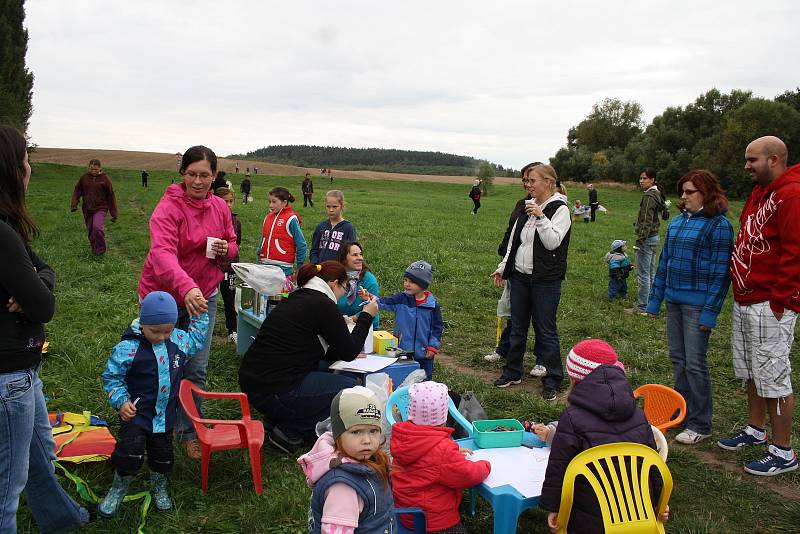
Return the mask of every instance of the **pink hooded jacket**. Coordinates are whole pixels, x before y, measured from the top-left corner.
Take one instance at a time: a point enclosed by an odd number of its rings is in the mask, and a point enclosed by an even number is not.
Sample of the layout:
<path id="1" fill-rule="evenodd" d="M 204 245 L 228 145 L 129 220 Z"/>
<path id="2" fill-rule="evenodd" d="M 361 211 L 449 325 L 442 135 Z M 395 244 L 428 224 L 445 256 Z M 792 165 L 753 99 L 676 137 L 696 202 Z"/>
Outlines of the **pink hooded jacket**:
<path id="1" fill-rule="evenodd" d="M 193 288 L 198 287 L 206 298 L 213 294 L 224 275 L 219 266 L 220 260 L 235 258 L 238 253 L 237 239 L 233 225 L 231 212 L 224 200 L 209 193 L 205 199 L 197 200 L 190 198 L 186 193 L 183 183 L 168 186 L 164 195 L 154 210 L 149 222 L 151 245 L 141 273 L 138 289 L 139 298 L 144 298 L 148 293 L 158 290 L 169 292 L 180 307 L 184 307 L 184 295 Z M 205 253 L 208 236 L 229 241 L 228 255 L 224 258 L 207 259 Z"/>

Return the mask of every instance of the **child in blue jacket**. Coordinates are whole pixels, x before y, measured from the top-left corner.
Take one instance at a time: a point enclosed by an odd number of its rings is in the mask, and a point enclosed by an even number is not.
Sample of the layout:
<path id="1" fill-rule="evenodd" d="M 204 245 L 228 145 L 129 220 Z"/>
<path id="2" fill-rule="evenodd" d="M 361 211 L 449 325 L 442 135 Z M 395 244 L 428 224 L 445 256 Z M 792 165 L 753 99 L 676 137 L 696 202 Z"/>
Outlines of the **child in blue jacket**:
<path id="1" fill-rule="evenodd" d="M 433 360 L 440 346 L 443 329 L 441 309 L 434 296 L 427 289 L 432 279 L 432 266 L 421 259 L 412 263 L 405 271 L 403 281 L 404 291 L 378 300 L 380 310 L 387 310 L 395 313 L 394 335 L 399 339 L 399 348 L 414 353 L 414 358 L 425 371 L 428 380 L 432 380 Z"/>
<path id="2" fill-rule="evenodd" d="M 116 469 L 112 486 L 98 508 L 98 513 L 105 518 L 114 516 L 127 492 L 128 486 L 143 464 L 145 449 L 151 473 L 152 492 L 156 506 L 160 511 L 170 509 L 172 505 L 167 486 L 167 477 L 173 464 L 172 434 L 177 412 L 177 397 L 184 366 L 189 358 L 198 352 L 204 345 L 209 325 L 208 313 L 204 312 L 199 318 L 192 318 L 188 332 L 175 328 L 178 312 L 175 300 L 169 293 L 156 291 L 148 294 L 141 303 L 140 317 L 131 323 L 114 349 L 102 374 L 103 386 L 108 393 L 110 405 L 119 412 L 120 426 L 117 444 L 110 460 Z"/>

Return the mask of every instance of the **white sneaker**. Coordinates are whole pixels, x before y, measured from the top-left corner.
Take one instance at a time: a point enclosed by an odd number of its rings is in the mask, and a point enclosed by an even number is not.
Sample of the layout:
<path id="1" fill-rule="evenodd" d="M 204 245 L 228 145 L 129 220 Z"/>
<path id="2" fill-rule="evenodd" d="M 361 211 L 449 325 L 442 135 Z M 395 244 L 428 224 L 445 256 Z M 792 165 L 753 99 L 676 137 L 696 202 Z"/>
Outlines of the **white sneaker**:
<path id="1" fill-rule="evenodd" d="M 705 439 L 709 438 L 712 435 L 708 434 L 709 435 L 700 434 L 693 430 L 686 428 L 675 437 L 675 441 L 683 444 L 692 445 L 696 444 Z"/>
<path id="2" fill-rule="evenodd" d="M 495 362 L 500 360 L 504 357 L 495 351 L 491 352 L 493 353 L 487 354 L 484 358 L 485 360 L 491 362 Z"/>
<path id="3" fill-rule="evenodd" d="M 538 377 L 542 377 L 547 375 L 547 369 L 543 365 L 537 364 L 531 369 L 530 374 L 531 376 Z"/>
<path id="4" fill-rule="evenodd" d="M 235 344 L 238 342 L 238 337 L 237 332 L 232 332 L 228 337 L 229 341 Z"/>

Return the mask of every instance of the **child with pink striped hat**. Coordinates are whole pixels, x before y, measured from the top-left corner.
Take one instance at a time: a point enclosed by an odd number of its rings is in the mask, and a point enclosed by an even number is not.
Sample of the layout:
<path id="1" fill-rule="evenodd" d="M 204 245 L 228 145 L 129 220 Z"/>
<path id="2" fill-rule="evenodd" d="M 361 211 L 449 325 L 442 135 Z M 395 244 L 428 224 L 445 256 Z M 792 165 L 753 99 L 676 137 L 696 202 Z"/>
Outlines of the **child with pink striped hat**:
<path id="1" fill-rule="evenodd" d="M 568 355 L 566 369 L 572 383 L 567 398 L 568 406 L 562 413 L 556 426 L 534 425 L 533 430 L 550 445 L 551 449 L 539 506 L 549 512 L 548 523 L 552 530 L 556 528 L 564 475 L 571 460 L 581 452 L 595 446 L 611 443 L 626 442 L 641 443 L 657 450 L 651 426 L 634 398 L 632 388 L 625 374 L 624 367 L 613 347 L 602 339 L 588 339 L 576 344 Z M 576 484 L 568 531 L 586 533 L 603 532 L 603 521 L 596 498 L 588 484 Z M 662 485 L 660 478 L 652 477 L 650 483 L 653 502 L 657 502 Z M 540 427 L 548 428 L 544 433 Z M 665 514 L 660 520 L 667 520 Z"/>
<path id="2" fill-rule="evenodd" d="M 464 453 L 452 438 L 453 429 L 446 426 L 449 399 L 447 385 L 432 381 L 413 384 L 409 388 L 408 421 L 393 424 L 390 447 L 393 458 L 392 485 L 396 507 L 418 507 L 425 511 L 428 532 L 455 534 L 465 532 L 459 513 L 463 490 L 478 484 L 488 476 L 492 466 L 485 460 L 474 462 L 466 459 Z"/>

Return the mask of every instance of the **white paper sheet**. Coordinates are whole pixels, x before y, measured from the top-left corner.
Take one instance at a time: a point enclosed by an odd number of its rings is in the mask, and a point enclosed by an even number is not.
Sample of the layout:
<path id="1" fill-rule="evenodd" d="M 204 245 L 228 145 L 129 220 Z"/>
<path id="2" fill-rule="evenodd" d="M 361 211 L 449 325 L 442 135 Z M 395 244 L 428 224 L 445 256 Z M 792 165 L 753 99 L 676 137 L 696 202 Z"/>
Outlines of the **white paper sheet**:
<path id="1" fill-rule="evenodd" d="M 548 462 L 550 449 L 546 448 L 508 447 L 510 448 L 501 448 L 476 449 L 469 459 L 474 461 L 481 460 L 488 460 L 492 467 L 490 475 L 483 483 L 490 487 L 496 487 L 506 485 L 512 486 L 526 498 L 540 496 Z"/>
<path id="2" fill-rule="evenodd" d="M 336 370 L 357 372 L 370 373 L 379 371 L 396 362 L 397 358 L 388 357 L 368 354 L 363 358 L 357 358 L 350 362 L 340 360 L 330 365 L 328 369 Z"/>

